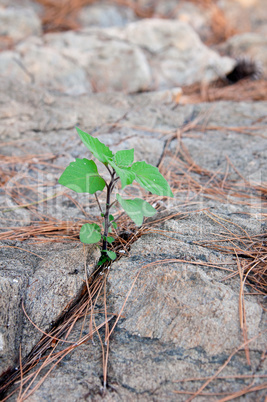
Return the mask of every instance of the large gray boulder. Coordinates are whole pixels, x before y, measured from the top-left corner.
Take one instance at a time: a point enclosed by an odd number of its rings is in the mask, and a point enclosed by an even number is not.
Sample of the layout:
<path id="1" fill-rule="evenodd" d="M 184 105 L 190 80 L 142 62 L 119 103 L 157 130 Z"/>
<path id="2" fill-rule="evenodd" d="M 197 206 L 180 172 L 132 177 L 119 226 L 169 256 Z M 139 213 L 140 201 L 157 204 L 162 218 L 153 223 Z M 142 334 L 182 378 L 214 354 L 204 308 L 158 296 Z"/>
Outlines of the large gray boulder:
<path id="1" fill-rule="evenodd" d="M 42 38 L 30 38 L 16 46 L 15 50 L 0 53 L 0 76 L 18 79 L 25 83 L 34 82 L 45 88 L 71 95 L 79 95 L 94 91 L 98 92 L 121 91 L 125 93 L 134 93 L 147 90 L 169 88 L 201 82 L 210 82 L 231 72 L 236 62 L 228 57 L 222 57 L 205 46 L 192 28 L 184 22 L 158 19 L 147 19 L 132 23 L 120 28 L 108 28 L 104 29 L 92 28 L 77 32 L 55 33 L 46 35 Z"/>
<path id="2" fill-rule="evenodd" d="M 95 198 L 71 192 L 58 184 L 58 179 L 64 167 L 76 158 L 92 158 L 75 132 L 76 125 L 98 138 L 114 151 L 135 148 L 135 160 L 144 160 L 158 167 L 172 185 L 174 198 L 147 197 L 148 201 L 159 208 L 160 213 L 147 222 L 147 231 L 110 266 L 106 284 L 106 299 L 99 295 L 93 314 L 88 303 L 88 316 L 78 320 L 64 340 L 49 350 L 54 355 L 72 343 L 73 349 L 50 373 L 46 366 L 32 386 L 47 375 L 39 389 L 28 397 L 29 402 L 90 400 L 125 401 L 184 401 L 202 385 L 204 380 L 225 369 L 195 400 L 224 397 L 241 390 L 252 391 L 240 397 L 242 401 L 261 400 L 264 396 L 264 379 L 266 364 L 263 357 L 266 346 L 266 318 L 265 297 L 257 293 L 251 275 L 246 279 L 243 300 L 238 269 L 252 265 L 252 255 L 257 258 L 265 246 L 266 223 L 265 180 L 267 173 L 267 157 L 266 102 L 222 102 L 180 105 L 181 85 L 199 83 L 206 84 L 226 75 L 236 63 L 232 58 L 220 56 L 204 44 L 178 11 L 176 17 L 184 21 L 156 19 L 144 20 L 124 25 L 124 14 L 111 13 L 98 20 L 97 26 L 117 25 L 109 28 L 87 27 L 81 31 L 53 33 L 23 38 L 12 49 L 0 53 L 0 101 L 1 175 L 0 202 L 1 238 L 0 255 L 0 373 L 11 367 L 19 374 L 19 353 L 38 359 L 36 369 L 41 368 L 43 351 L 37 348 L 43 335 L 51 329 L 86 289 L 86 279 L 93 271 L 100 252 L 96 246 L 83 247 L 78 240 L 79 226 L 86 221 L 100 221 Z M 103 353 L 108 347 L 107 388 L 103 394 Z M 132 224 L 122 221 L 122 238 L 139 231 Z M 143 197 L 145 192 L 134 185 L 124 196 Z M 163 11 L 175 6 L 177 2 L 157 2 Z M 241 327 L 241 300 L 245 308 L 245 333 Z M 183 11 L 198 13 L 199 7 L 184 6 Z M 242 345 L 247 337 L 252 340 L 246 352 Z M 209 12 L 198 21 L 200 32 Z M 113 214 L 118 217 L 122 211 L 115 205 Z M 99 328 L 92 336 L 88 334 L 94 326 Z M 99 281 L 105 278 L 104 271 L 99 271 Z M 11 402 L 19 398 L 16 393 L 9 398 Z M 57 226 L 49 230 L 49 219 Z M 113 331 L 107 343 L 106 335 L 113 327 Z M 97 21 L 98 3 L 93 17 Z M 100 166 L 99 171 L 105 175 L 105 168 Z M 265 263 L 262 257 L 256 268 Z M 27 238 L 34 228 L 34 237 Z M 86 336 L 87 342 L 77 345 Z M 24 6 L 32 2 L 23 0 Z"/>
<path id="3" fill-rule="evenodd" d="M 156 399 L 185 400 L 176 391 L 194 392 L 202 383 L 192 381 L 185 384 L 178 381 L 194 377 L 207 377 L 213 375 L 244 340 L 239 319 L 239 301 L 240 283 L 238 277 L 224 280 L 237 267 L 236 254 L 213 249 L 214 239 L 224 239 L 227 228 L 236 236 L 259 236 L 266 231 L 263 219 L 265 205 L 256 198 L 253 188 L 262 187 L 266 173 L 266 128 L 262 122 L 267 102 L 217 102 L 213 104 L 179 105 L 162 92 L 129 96 L 116 93 L 87 95 L 76 97 L 54 94 L 35 85 L 2 80 L 1 129 L 4 154 L 19 157 L 30 153 L 32 157 L 19 165 L 20 169 L 7 184 L 0 196 L 0 216 L 6 227 L 12 223 L 13 231 L 29 224 L 37 217 L 28 209 L 18 208 L 12 194 L 21 179 L 39 180 L 39 193 L 49 197 L 64 189 L 56 183 L 62 168 L 77 157 L 88 157 L 88 153 L 75 133 L 74 126 L 78 124 L 86 131 L 91 132 L 114 150 L 135 147 L 137 160 L 143 159 L 155 165 L 161 162 L 161 169 L 168 179 L 171 173 L 184 178 L 173 199 L 158 201 L 163 213 L 155 218 L 160 220 L 170 213 L 177 216 L 157 226 L 151 233 L 141 237 L 121 260 L 112 264 L 108 280 L 108 313 L 114 316 L 110 329 L 122 308 L 133 283 L 136 279 L 117 325 L 110 339 L 107 400 L 151 400 L 152 394 Z M 34 245 L 30 242 L 3 242 L 1 250 L 1 325 L 0 329 L 1 367 L 2 372 L 13 364 L 18 365 L 18 350 L 21 342 L 24 357 L 43 335 L 24 316 L 21 306 L 22 297 L 28 317 L 43 331 L 49 330 L 50 326 L 79 293 L 84 283 L 84 250 L 78 243 L 62 244 Z M 80 400 L 88 397 L 101 400 L 102 378 L 102 347 L 97 335 L 92 341 L 80 346 L 64 359 L 29 400 Z M 255 337 L 250 349 L 251 367 L 242 349 L 227 365 L 225 375 L 232 376 L 232 380 L 221 380 L 210 385 L 209 392 L 233 392 L 245 387 L 249 381 L 244 377 L 237 384 L 235 376 L 263 375 L 264 367 L 259 364 L 264 348 L 264 330 L 266 323 L 263 299 L 245 294 L 246 322 L 249 338 Z M 74 203 L 61 195 L 57 197 L 55 203 L 38 204 L 37 212 L 71 223 L 86 219 L 81 209 L 76 208 Z M 218 199 L 212 196 L 213 184 L 208 185 L 205 172 L 217 172 L 217 179 L 232 183 L 236 185 Z M 72 197 L 92 219 L 99 215 L 95 204 L 87 195 L 72 193 Z M 68 339 L 74 342 L 90 328 L 90 316 L 87 321 L 80 320 Z M 182 144 L 177 132 L 196 117 L 205 123 L 205 131 L 201 124 L 182 135 Z M 252 185 L 247 202 L 241 205 L 235 189 L 247 187 Z M 191 159 L 203 172 L 187 170 L 186 160 Z M 42 153 L 53 154 L 53 164 L 42 164 Z M 98 304 L 99 312 L 95 317 L 97 324 L 103 323 L 102 305 Z M 189 179 L 199 186 L 186 188 Z M 220 243 L 228 251 L 230 243 L 226 240 Z M 251 393 L 255 398 L 262 395 L 260 391 Z M 104 341 L 105 332 L 100 329 L 100 335 Z M 87 260 L 89 271 L 93 263 Z M 162 162 L 163 149 L 166 153 Z M 263 382 L 259 377 L 256 384 Z M 234 167 L 229 166 L 229 159 Z"/>

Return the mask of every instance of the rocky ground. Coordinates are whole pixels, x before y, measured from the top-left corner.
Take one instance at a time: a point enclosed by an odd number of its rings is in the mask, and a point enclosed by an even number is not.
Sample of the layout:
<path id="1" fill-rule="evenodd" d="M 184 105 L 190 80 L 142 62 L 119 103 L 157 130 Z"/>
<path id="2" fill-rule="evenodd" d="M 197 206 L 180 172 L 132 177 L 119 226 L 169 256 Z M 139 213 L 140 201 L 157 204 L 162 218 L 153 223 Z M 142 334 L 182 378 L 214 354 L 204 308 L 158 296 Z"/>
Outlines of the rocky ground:
<path id="1" fill-rule="evenodd" d="M 263 401 L 266 393 L 266 180 L 267 175 L 266 80 L 266 8 L 263 1 L 167 1 L 130 3 L 90 1 L 82 7 L 78 0 L 71 5 L 67 2 L 0 0 L 0 146 L 1 166 L 0 195 L 1 243 L 0 265 L 0 377 L 1 400 L 56 401 L 102 400 L 113 401 L 191 401 L 221 400 Z M 141 196 L 158 208 L 159 213 L 138 229 L 123 216 L 119 220 L 115 248 L 119 257 L 109 268 L 103 267 L 93 275 L 100 252 L 96 246 L 83 247 L 78 238 L 79 229 L 84 222 L 98 221 L 97 203 L 85 194 L 77 194 L 65 189 L 56 182 L 67 163 L 78 157 L 90 157 L 75 131 L 75 125 L 97 137 L 114 151 L 135 148 L 135 160 L 144 160 L 158 167 L 170 184 L 174 194 L 174 199 L 151 196 L 136 186 L 125 192 L 128 196 Z M 118 207 L 113 214 L 121 215 Z M 38 376 L 30 377 L 37 370 Z"/>

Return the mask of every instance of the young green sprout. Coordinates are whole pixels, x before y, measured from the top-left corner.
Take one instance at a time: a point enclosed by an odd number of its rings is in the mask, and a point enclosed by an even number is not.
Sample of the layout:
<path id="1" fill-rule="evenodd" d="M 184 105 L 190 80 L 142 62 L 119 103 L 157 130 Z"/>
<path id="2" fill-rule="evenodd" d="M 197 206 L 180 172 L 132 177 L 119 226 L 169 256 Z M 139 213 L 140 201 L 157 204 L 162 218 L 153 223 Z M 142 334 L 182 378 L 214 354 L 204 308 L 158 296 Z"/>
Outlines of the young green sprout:
<path id="1" fill-rule="evenodd" d="M 59 183 L 78 193 L 87 193 L 96 195 L 97 191 L 102 191 L 106 186 L 106 197 L 105 210 L 103 212 L 97 197 L 97 201 L 103 221 L 103 234 L 100 226 L 95 223 L 91 224 L 87 223 L 83 225 L 80 231 L 80 240 L 84 243 L 89 244 L 98 243 L 102 238 L 102 256 L 101 263 L 107 260 L 113 260 L 117 257 L 115 252 L 108 250 L 107 245 L 113 242 L 114 238 L 109 235 L 113 228 L 118 228 L 114 218 L 109 212 L 117 200 L 126 213 L 134 222 L 138 226 L 142 225 L 144 217 L 151 217 L 156 213 L 156 209 L 147 202 L 139 198 L 131 199 L 123 199 L 120 194 L 116 193 L 116 200 L 111 203 L 111 195 L 116 186 L 116 183 L 120 180 L 122 189 L 132 184 L 134 180 L 138 183 L 146 190 L 156 195 L 174 197 L 168 183 L 165 179 L 159 172 L 158 168 L 144 162 L 134 162 L 134 149 L 117 151 L 114 155 L 111 150 L 97 139 L 77 128 L 78 136 L 96 159 L 104 165 L 110 175 L 109 182 L 99 175 L 96 163 L 92 160 L 77 158 L 75 162 L 71 162 L 67 167 L 59 179 Z"/>

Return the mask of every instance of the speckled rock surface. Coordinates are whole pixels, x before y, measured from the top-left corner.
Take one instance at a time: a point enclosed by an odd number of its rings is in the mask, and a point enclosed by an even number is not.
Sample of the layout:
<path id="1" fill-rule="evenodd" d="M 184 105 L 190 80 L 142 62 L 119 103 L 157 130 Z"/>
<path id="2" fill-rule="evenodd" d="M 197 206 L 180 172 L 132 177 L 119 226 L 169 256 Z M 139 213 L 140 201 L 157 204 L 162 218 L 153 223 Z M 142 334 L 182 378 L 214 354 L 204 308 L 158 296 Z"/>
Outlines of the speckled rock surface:
<path id="1" fill-rule="evenodd" d="M 38 16 L 33 9 L 29 7 L 25 8 L 16 8 L 12 7 L 2 8 L 0 3 L 0 37 L 12 40 L 14 44 L 15 43 L 30 36 L 40 36 L 42 32 L 41 22 Z"/>
<path id="2" fill-rule="evenodd" d="M 55 320 L 60 316 L 63 311 L 77 296 L 81 290 L 84 283 L 86 265 L 89 276 L 92 272 L 95 264 L 99 258 L 100 252 L 96 246 L 85 246 L 75 244 L 69 245 L 51 245 L 38 247 L 21 245 L 22 250 L 15 249 L 12 244 L 1 243 L 1 260 L 0 283 L 1 289 L 0 308 L 0 337 L 1 341 L 0 358 L 1 371 L 6 369 L 17 360 L 17 353 L 20 343 L 22 343 L 22 354 L 26 355 L 39 340 L 41 336 L 40 332 L 36 330 L 24 314 L 22 310 L 22 301 L 28 317 L 42 330 L 46 331 Z"/>
<path id="3" fill-rule="evenodd" d="M 214 356 L 237 347 L 242 341 L 238 319 L 238 282 L 230 283 L 221 282 L 226 272 L 220 272 L 220 266 L 230 269 L 234 262 L 230 257 L 226 257 L 211 250 L 177 239 L 165 241 L 164 236 L 156 235 L 143 237 L 135 243 L 130 252 L 130 257 L 114 264 L 113 269 L 109 277 L 110 285 L 113 290 L 114 310 L 120 312 L 133 282 L 138 277 L 133 290 L 128 299 L 124 314 L 126 318 L 119 326 L 134 335 L 147 338 L 156 339 L 162 342 L 171 342 L 187 350 L 200 347 L 207 355 Z M 252 338 L 261 332 L 263 310 L 250 298 L 246 302 L 248 337 Z M 217 270 L 204 267 L 200 264 L 217 265 Z M 196 224 L 195 218 L 192 223 L 187 218 L 186 222 L 188 228 Z M 201 228 L 206 224 L 199 218 L 197 227 Z M 179 220 L 175 226 L 179 231 Z M 213 225 L 212 230 L 217 230 Z M 173 222 L 169 220 L 168 225 Z"/>

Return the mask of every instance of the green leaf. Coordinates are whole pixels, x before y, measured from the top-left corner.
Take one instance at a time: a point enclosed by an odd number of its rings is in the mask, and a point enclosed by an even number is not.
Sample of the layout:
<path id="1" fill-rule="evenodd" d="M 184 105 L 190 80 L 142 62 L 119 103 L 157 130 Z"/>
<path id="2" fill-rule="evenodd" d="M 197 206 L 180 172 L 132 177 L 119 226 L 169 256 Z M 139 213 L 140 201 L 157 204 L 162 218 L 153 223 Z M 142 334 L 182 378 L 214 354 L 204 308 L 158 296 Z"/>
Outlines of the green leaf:
<path id="1" fill-rule="evenodd" d="M 98 225 L 94 223 L 92 224 L 86 223 L 81 227 L 80 234 L 80 239 L 83 243 L 90 244 L 96 243 L 101 240 L 101 229 Z"/>
<path id="2" fill-rule="evenodd" d="M 113 222 L 111 223 L 114 229 L 117 229 L 117 223 L 115 222 Z"/>
<path id="3" fill-rule="evenodd" d="M 134 149 L 129 149 L 131 150 L 127 150 L 117 151 L 114 156 L 114 160 L 115 164 L 119 167 L 126 167 L 132 164 L 134 160 Z"/>
<path id="4" fill-rule="evenodd" d="M 79 136 L 82 141 L 95 157 L 101 162 L 105 164 L 109 163 L 108 162 L 108 159 L 113 157 L 113 153 L 112 152 L 107 146 L 102 143 L 96 138 L 76 127 L 77 132 Z"/>
<path id="5" fill-rule="evenodd" d="M 115 170 L 121 181 L 121 185 L 122 189 L 128 185 L 131 185 L 133 182 L 135 178 L 135 174 L 129 170 L 132 168 L 124 168 L 114 167 Z"/>
<path id="6" fill-rule="evenodd" d="M 114 216 L 110 214 L 109 216 L 109 220 L 110 222 L 114 220 Z"/>
<path id="7" fill-rule="evenodd" d="M 137 198 L 124 200 L 119 194 L 115 194 L 118 201 L 121 205 L 124 210 L 131 219 L 135 222 L 137 226 L 141 226 L 143 222 L 143 218 L 146 217 L 152 217 L 156 212 L 155 208 L 152 207 L 149 203 L 144 200 Z"/>
<path id="8" fill-rule="evenodd" d="M 135 175 L 131 170 L 131 167 L 127 167 L 121 168 L 116 165 L 113 161 L 109 161 L 109 164 L 113 167 L 116 172 L 116 174 L 120 177 L 122 189 L 126 186 L 132 184 L 136 176 Z"/>
<path id="9" fill-rule="evenodd" d="M 78 193 L 88 193 L 93 194 L 97 191 L 102 191 L 105 186 L 105 182 L 103 178 L 99 174 L 95 162 L 86 158 L 82 159 L 77 158 L 75 162 L 71 162 L 69 166 L 64 171 L 59 179 L 59 183 L 73 190 Z"/>
<path id="10" fill-rule="evenodd" d="M 103 264 L 110 259 L 109 258 L 105 253 L 104 255 L 103 252 L 97 264 L 97 266 L 99 266 Z"/>
<path id="11" fill-rule="evenodd" d="M 152 193 L 162 196 L 168 196 L 173 197 L 173 194 L 166 179 L 163 177 L 157 168 L 143 161 L 141 162 L 136 162 L 132 165 L 131 169 L 136 175 L 135 179 L 143 188 Z"/>
<path id="12" fill-rule="evenodd" d="M 107 251 L 109 250 L 106 251 L 108 256 L 109 256 L 110 259 L 115 260 L 117 256 L 115 252 L 111 251 Z"/>
<path id="13" fill-rule="evenodd" d="M 102 236 L 103 240 L 105 240 L 110 243 L 112 243 L 115 239 L 113 237 L 109 236 L 110 237 Z"/>

